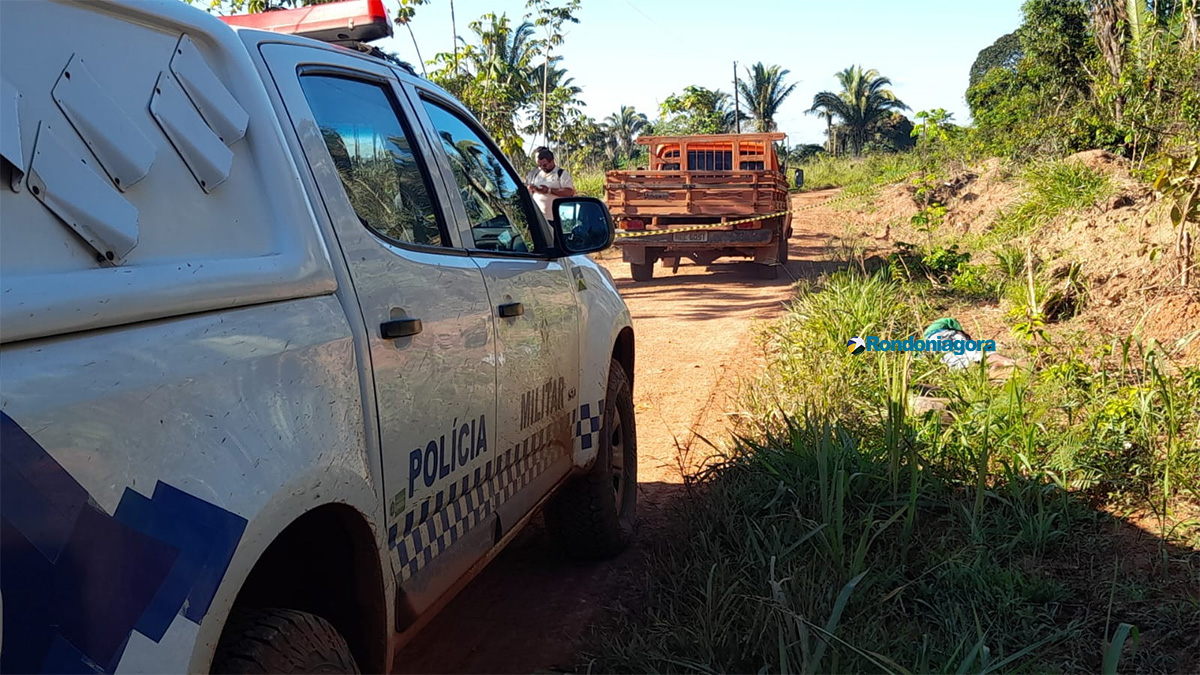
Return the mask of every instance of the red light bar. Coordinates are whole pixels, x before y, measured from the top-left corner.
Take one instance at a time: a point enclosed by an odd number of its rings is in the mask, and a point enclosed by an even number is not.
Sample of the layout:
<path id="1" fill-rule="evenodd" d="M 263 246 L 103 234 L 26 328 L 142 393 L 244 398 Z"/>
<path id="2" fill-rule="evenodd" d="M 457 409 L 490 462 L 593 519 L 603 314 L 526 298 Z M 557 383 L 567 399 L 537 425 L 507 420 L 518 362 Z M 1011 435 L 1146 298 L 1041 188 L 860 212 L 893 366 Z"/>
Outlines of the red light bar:
<path id="1" fill-rule="evenodd" d="M 344 0 L 344 1 L 315 5 L 288 10 L 277 10 L 258 13 L 219 17 L 230 25 L 306 37 L 330 43 L 347 42 L 366 42 L 392 36 L 392 24 L 388 17 L 382 0 Z"/>

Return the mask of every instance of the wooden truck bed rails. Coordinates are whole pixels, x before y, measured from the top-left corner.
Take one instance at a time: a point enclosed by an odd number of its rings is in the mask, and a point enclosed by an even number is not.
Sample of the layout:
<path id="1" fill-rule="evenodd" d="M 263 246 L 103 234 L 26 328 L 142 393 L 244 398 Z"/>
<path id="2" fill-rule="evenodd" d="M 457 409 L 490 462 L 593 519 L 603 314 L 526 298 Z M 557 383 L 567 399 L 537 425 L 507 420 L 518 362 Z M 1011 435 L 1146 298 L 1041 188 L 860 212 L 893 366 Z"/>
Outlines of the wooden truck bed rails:
<path id="1" fill-rule="evenodd" d="M 715 174 L 711 173 L 668 171 L 614 171 L 607 173 L 606 200 L 613 214 L 648 216 L 669 216 L 692 215 L 717 216 L 746 216 L 779 212 L 787 208 L 787 183 L 783 173 L 776 171 L 738 171 Z"/>

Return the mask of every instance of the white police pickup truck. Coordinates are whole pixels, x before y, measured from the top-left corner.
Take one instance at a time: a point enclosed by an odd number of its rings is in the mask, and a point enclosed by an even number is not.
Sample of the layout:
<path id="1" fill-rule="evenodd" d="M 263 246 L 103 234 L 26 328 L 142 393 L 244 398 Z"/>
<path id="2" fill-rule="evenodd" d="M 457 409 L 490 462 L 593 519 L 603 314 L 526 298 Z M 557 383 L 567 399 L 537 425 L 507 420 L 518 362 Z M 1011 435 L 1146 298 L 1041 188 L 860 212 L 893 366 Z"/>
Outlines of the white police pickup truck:
<path id="1" fill-rule="evenodd" d="M 294 34 L 236 28 L 175 0 L 0 2 L 2 173 L 0 177 L 0 602 L 3 616 L 0 667 L 4 672 L 379 672 L 391 668 L 395 652 L 543 506 L 547 528 L 574 556 L 598 557 L 618 552 L 632 536 L 636 495 L 636 440 L 631 396 L 634 344 L 629 314 L 607 274 L 582 254 L 611 245 L 613 225 L 602 203 L 585 198 L 560 199 L 555 223 L 548 225 L 495 145 L 459 102 L 400 64 L 302 36 L 351 41 L 391 31 L 380 0 L 362 0 L 256 18 Z"/>

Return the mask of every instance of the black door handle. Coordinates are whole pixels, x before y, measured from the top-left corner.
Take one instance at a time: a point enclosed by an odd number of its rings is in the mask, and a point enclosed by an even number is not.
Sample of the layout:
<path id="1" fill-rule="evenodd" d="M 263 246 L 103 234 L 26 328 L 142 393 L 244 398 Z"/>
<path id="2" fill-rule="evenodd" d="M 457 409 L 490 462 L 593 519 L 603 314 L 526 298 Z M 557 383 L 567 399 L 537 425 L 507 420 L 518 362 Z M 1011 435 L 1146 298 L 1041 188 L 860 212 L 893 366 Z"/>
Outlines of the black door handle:
<path id="1" fill-rule="evenodd" d="M 380 325 L 381 338 L 386 339 L 395 339 L 414 336 L 420 333 L 423 329 L 422 320 L 414 318 L 404 318 L 385 322 Z"/>
<path id="2" fill-rule="evenodd" d="M 523 315 L 524 311 L 523 304 L 519 302 L 513 302 L 498 306 L 498 313 L 501 318 L 512 318 Z"/>

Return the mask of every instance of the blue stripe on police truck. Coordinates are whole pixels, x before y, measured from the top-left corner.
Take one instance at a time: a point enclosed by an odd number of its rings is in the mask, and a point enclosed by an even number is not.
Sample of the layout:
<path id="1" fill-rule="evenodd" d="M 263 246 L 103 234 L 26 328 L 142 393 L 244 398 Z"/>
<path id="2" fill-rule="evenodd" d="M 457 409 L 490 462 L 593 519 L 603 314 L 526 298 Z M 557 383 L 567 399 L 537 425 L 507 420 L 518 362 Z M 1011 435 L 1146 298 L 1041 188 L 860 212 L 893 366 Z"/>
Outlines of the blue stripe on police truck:
<path id="1" fill-rule="evenodd" d="M 396 551 L 399 561 L 402 581 L 409 579 L 430 563 L 439 554 L 492 514 L 497 507 L 510 499 L 551 465 L 559 457 L 546 452 L 550 445 L 549 428 L 543 428 L 475 471 L 475 488 L 468 490 L 467 480 L 455 481 L 449 488 L 448 507 L 442 508 L 446 491 L 440 491 L 434 496 L 423 501 L 419 511 L 411 510 L 406 514 L 403 530 L 394 522 L 389 529 L 389 547 Z M 584 449 L 590 448 L 597 439 L 602 421 L 599 413 L 605 408 L 601 400 L 598 405 L 584 404 L 571 413 L 569 423 Z M 429 518 L 431 500 L 436 504 L 435 517 Z"/>
<path id="2" fill-rule="evenodd" d="M 244 518 L 159 481 L 149 499 L 127 487 L 113 516 L 104 512 L 73 477 L 8 415 L 0 411 L 0 568 L 0 591 L 3 595 L 3 652 L 0 656 L 0 672 L 115 672 L 131 633 L 135 630 L 158 643 L 178 614 L 199 625 L 206 614 L 248 522 Z"/>

